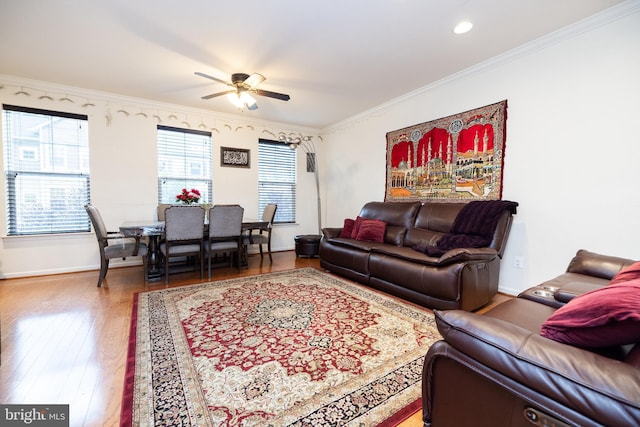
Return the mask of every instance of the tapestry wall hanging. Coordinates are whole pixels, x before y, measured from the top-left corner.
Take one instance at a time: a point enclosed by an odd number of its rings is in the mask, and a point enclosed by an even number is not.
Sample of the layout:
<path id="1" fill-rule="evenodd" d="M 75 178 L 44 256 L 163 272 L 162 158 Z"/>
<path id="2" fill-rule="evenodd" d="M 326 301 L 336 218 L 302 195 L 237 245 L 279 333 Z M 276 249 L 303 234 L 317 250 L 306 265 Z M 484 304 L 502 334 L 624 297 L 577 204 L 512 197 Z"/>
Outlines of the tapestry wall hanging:
<path id="1" fill-rule="evenodd" d="M 500 200 L 502 195 L 502 176 L 506 135 L 507 99 L 497 103 L 387 133 L 387 145 L 385 201 L 425 201 L 442 202 L 480 200 Z"/>

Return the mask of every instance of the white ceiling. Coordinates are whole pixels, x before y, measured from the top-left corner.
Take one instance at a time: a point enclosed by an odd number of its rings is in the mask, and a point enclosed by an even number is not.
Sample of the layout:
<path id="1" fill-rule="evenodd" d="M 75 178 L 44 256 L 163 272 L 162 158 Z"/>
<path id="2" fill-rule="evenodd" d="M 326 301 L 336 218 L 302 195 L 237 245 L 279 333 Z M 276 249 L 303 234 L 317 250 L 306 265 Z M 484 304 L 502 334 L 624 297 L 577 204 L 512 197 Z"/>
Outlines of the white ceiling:
<path id="1" fill-rule="evenodd" d="M 617 0 L 257 0 L 231 1 L 208 0 L 0 0 L 0 74 L 25 78 L 227 113 L 247 115 L 259 120 L 271 120 L 320 129 L 386 102 L 571 24 L 621 2 Z M 196 70 L 228 81 L 232 72 L 261 73 L 268 79 L 259 88 L 290 94 L 289 102 L 257 97 L 259 110 L 240 112 L 223 97 L 202 101 L 201 96 L 227 89 L 224 85 L 193 75 Z M 463 35 L 454 35 L 452 29 L 461 19 L 474 22 L 472 31 Z"/>

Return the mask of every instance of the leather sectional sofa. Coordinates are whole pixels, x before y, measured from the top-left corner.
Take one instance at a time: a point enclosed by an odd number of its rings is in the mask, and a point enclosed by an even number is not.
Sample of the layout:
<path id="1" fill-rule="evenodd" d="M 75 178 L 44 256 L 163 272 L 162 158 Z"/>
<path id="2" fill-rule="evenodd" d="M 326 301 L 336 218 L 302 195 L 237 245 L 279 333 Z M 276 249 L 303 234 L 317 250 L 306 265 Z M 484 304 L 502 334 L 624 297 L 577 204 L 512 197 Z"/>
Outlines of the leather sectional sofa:
<path id="1" fill-rule="evenodd" d="M 584 304 L 588 297 L 606 313 L 618 309 L 607 307 L 602 291 L 612 291 L 615 287 L 628 286 L 633 292 L 640 287 L 640 264 L 628 259 L 601 255 L 580 249 L 571 261 L 566 272 L 556 278 L 522 292 L 517 298 L 503 302 L 482 315 L 458 310 L 436 311 L 436 322 L 443 339 L 431 346 L 425 358 L 423 376 L 423 419 L 425 427 L 460 426 L 599 426 L 640 426 L 640 324 L 638 320 L 640 297 L 635 297 L 627 316 L 636 317 L 632 325 L 635 336 L 630 343 L 591 348 L 569 344 L 542 336 L 541 331 L 550 318 L 562 309 L 567 313 Z M 615 340 L 615 327 L 624 326 L 626 319 L 618 324 L 608 320 L 605 338 Z M 597 326 L 573 329 L 579 333 L 587 332 L 596 338 Z M 636 276 L 634 280 L 621 283 L 630 272 Z"/>
<path id="2" fill-rule="evenodd" d="M 497 214 L 485 245 L 481 247 L 456 247 L 435 255 L 429 255 L 422 250 L 436 246 L 443 236 L 450 236 L 459 214 L 467 204 L 463 203 L 378 202 L 368 202 L 361 210 L 357 218 L 382 221 L 385 225 L 383 238 L 377 242 L 359 239 L 353 235 L 342 236 L 344 228 L 324 228 L 319 251 L 321 267 L 335 273 L 426 307 L 441 309 L 453 309 L 474 310 L 490 301 L 497 291 L 501 259 L 503 255 L 517 202 L 505 202 L 505 207 Z M 470 226 L 483 228 L 483 224 Z"/>

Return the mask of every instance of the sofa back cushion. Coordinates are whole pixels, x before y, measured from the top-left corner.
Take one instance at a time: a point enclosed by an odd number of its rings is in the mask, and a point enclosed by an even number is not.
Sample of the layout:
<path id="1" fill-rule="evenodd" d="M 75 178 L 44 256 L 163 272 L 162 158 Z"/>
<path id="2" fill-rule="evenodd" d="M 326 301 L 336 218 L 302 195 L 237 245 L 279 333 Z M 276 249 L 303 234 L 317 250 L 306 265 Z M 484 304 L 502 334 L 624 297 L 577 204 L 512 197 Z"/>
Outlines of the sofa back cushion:
<path id="1" fill-rule="evenodd" d="M 385 232 L 384 242 L 398 246 L 403 243 L 407 229 L 414 224 L 416 215 L 421 206 L 421 202 L 368 202 L 361 210 L 358 216 L 362 218 L 379 220 L 384 221 L 387 225 Z"/>
<path id="2" fill-rule="evenodd" d="M 464 205 L 461 203 L 425 203 L 421 207 L 416 217 L 414 225 L 408 230 L 403 245 L 409 247 L 418 247 L 435 246 L 438 240 L 451 229 L 457 215 Z"/>
<path id="3" fill-rule="evenodd" d="M 624 268 L 632 265 L 634 260 L 617 257 L 613 256 L 603 255 L 581 249 L 576 254 L 569 264 L 566 272 L 598 277 L 604 279 L 611 280 L 619 272 Z"/>
<path id="4" fill-rule="evenodd" d="M 435 231 L 427 229 L 415 227 L 408 229 L 403 244 L 403 246 L 414 248 L 431 246 L 435 246 L 440 238 L 446 234 L 444 233 Z"/>
<path id="5" fill-rule="evenodd" d="M 466 205 L 463 203 L 436 203 L 428 202 L 423 204 L 416 217 L 414 227 L 425 229 L 442 233 L 446 233 L 450 231 L 460 210 Z"/>
<path id="6" fill-rule="evenodd" d="M 466 204 L 464 203 L 439 203 L 427 202 L 422 206 L 417 215 L 414 226 L 407 231 L 404 246 L 415 247 L 434 246 L 441 236 L 450 232 L 458 214 Z M 492 241 L 489 247 L 496 250 L 502 257 L 510 229 L 512 220 L 512 215 L 510 211 L 505 211 L 498 222 L 493 237 Z"/>

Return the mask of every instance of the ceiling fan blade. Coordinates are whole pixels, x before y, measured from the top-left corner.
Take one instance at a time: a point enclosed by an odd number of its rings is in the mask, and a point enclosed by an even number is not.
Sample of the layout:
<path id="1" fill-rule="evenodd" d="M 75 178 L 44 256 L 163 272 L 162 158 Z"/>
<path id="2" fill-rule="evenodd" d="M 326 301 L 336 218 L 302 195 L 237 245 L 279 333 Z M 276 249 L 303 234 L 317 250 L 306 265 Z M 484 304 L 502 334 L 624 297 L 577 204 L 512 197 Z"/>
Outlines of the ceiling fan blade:
<path id="1" fill-rule="evenodd" d="M 281 100 L 286 101 L 290 100 L 290 96 L 286 94 L 283 94 L 264 90 L 258 89 L 253 89 L 251 92 L 256 94 L 262 96 L 273 98 Z"/>
<path id="2" fill-rule="evenodd" d="M 230 85 L 228 82 L 217 78 L 200 72 L 195 72 L 194 74 L 205 78 L 213 80 L 217 82 L 222 83 L 226 85 Z"/>
<path id="3" fill-rule="evenodd" d="M 203 99 L 209 99 L 227 94 L 236 92 L 235 88 L 234 90 L 229 90 L 212 94 L 200 97 Z"/>
<path id="4" fill-rule="evenodd" d="M 253 88 L 259 84 L 266 80 L 266 78 L 262 75 L 258 73 L 253 73 L 252 75 L 247 78 L 244 82 L 245 85 L 250 88 Z"/>

